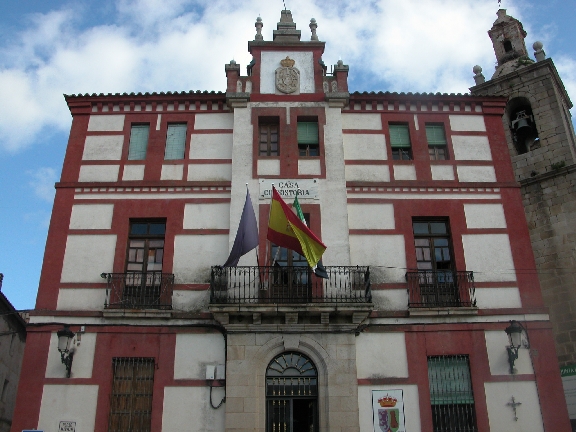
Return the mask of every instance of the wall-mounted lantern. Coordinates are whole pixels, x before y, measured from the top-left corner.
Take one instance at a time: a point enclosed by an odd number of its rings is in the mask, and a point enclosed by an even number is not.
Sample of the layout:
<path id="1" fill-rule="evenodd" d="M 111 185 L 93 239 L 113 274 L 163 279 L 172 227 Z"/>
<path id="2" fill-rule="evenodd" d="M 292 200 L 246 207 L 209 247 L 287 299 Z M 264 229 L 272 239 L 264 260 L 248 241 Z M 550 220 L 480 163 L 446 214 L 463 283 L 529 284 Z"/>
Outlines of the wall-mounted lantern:
<path id="1" fill-rule="evenodd" d="M 61 362 L 65 365 L 67 374 L 66 375 L 67 378 L 70 378 L 72 362 L 73 360 L 74 350 L 71 346 L 75 335 L 66 324 L 63 329 L 62 329 L 57 332 L 58 340 L 58 350 L 61 355 Z"/>
<path id="2" fill-rule="evenodd" d="M 510 367 L 510 373 L 512 374 L 516 373 L 514 366 L 515 361 L 518 359 L 518 352 L 520 347 L 529 348 L 529 346 L 526 329 L 518 322 L 512 319 L 509 326 L 504 330 L 508 336 L 510 345 L 506 347 L 508 355 L 508 359 Z M 527 336 L 523 341 L 523 332 Z"/>

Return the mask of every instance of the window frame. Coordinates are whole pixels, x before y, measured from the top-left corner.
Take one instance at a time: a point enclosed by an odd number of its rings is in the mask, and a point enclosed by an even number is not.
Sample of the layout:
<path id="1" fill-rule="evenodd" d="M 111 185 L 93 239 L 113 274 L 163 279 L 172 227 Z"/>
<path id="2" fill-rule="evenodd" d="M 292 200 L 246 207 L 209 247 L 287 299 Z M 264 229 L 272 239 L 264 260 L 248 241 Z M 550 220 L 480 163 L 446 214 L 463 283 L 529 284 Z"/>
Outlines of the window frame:
<path id="1" fill-rule="evenodd" d="M 320 157 L 320 143 L 319 134 L 320 132 L 318 120 L 317 118 L 297 118 L 297 141 L 299 157 Z M 301 131 L 304 127 L 305 124 L 307 130 L 311 125 L 315 125 L 315 136 L 308 131 Z M 301 129 L 301 125 L 303 125 Z"/>
<path id="2" fill-rule="evenodd" d="M 392 157 L 392 160 L 398 161 L 399 160 L 413 160 L 413 156 L 412 145 L 410 135 L 410 130 L 409 123 L 389 123 L 388 127 L 389 131 L 390 145 Z M 407 143 L 403 142 L 402 143 L 394 142 L 396 134 L 393 130 L 405 130 L 407 137 Z"/>
<path id="3" fill-rule="evenodd" d="M 177 160 L 184 160 L 185 158 L 187 137 L 188 137 L 188 127 L 187 122 L 171 122 L 167 124 L 166 134 L 166 138 L 164 156 L 164 160 L 168 161 Z M 178 141 L 175 145 L 170 142 L 170 134 L 171 128 L 177 128 L 184 128 L 183 140 L 182 142 Z M 168 157 L 168 152 L 175 152 L 176 150 L 180 151 L 180 145 L 181 147 L 181 154 L 175 155 L 178 157 Z M 174 147 L 177 145 L 179 147 Z"/>
<path id="4" fill-rule="evenodd" d="M 279 117 L 271 117 L 268 116 L 264 117 L 259 117 L 258 122 L 258 157 L 278 157 L 281 155 L 280 146 L 280 121 Z M 272 140 L 274 132 L 271 130 L 274 126 L 276 129 L 276 150 L 273 150 L 273 140 Z M 266 135 L 266 141 L 262 141 L 263 131 Z M 263 149 L 262 145 L 266 145 L 266 149 Z"/>
<path id="5" fill-rule="evenodd" d="M 426 123 L 425 126 L 426 138 L 428 146 L 428 151 L 430 159 L 434 161 L 439 160 L 449 160 L 448 143 L 446 133 L 446 129 L 443 123 Z M 437 128 L 442 131 L 443 141 L 431 142 L 429 130 L 433 130 Z"/>

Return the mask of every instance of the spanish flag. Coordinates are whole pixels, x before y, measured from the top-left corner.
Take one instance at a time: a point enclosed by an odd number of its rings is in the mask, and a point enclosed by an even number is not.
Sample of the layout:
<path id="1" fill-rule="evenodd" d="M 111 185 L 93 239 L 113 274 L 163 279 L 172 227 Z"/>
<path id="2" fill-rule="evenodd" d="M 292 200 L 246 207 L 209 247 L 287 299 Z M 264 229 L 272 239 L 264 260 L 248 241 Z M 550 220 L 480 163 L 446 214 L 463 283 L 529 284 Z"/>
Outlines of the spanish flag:
<path id="1" fill-rule="evenodd" d="M 272 200 L 268 228 L 267 239 L 279 246 L 293 250 L 304 256 L 307 260 L 310 267 L 314 268 L 317 264 L 327 247 L 316 236 L 299 218 L 288 206 L 282 199 L 277 191 L 273 186 Z"/>

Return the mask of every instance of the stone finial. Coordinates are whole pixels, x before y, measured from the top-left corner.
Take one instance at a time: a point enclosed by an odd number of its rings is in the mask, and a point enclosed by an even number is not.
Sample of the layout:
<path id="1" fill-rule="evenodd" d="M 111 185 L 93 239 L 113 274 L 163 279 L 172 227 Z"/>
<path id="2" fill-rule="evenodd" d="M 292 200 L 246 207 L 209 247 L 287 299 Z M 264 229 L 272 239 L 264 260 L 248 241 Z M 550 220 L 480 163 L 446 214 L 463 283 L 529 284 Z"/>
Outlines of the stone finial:
<path id="1" fill-rule="evenodd" d="M 545 60 L 546 56 L 545 52 L 543 49 L 543 43 L 539 41 L 537 41 L 533 43 L 534 55 L 537 61 L 540 61 Z"/>
<path id="2" fill-rule="evenodd" d="M 474 78 L 476 85 L 477 85 L 481 84 L 485 82 L 485 78 L 483 74 L 482 73 L 482 67 L 478 65 L 473 66 Z"/>
<path id="3" fill-rule="evenodd" d="M 497 11 L 497 20 L 502 19 L 507 15 L 506 11 L 508 10 L 504 9 L 502 9 L 502 8 Z"/>
<path id="4" fill-rule="evenodd" d="M 255 23 L 256 33 L 254 41 L 255 40 L 263 40 L 263 37 L 261 33 L 263 25 L 262 20 L 263 19 L 259 16 L 258 16 Z"/>
<path id="5" fill-rule="evenodd" d="M 317 34 L 316 35 L 317 24 L 316 20 L 313 18 L 311 18 L 309 26 L 311 30 L 311 40 L 313 41 L 317 41 L 319 40 Z"/>

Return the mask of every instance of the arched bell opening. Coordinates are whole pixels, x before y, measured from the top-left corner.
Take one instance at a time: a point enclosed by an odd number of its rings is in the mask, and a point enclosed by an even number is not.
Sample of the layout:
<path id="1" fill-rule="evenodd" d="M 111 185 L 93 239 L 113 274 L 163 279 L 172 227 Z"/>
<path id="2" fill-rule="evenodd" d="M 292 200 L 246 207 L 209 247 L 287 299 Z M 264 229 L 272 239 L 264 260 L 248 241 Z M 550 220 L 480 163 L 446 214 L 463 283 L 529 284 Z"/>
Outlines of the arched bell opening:
<path id="1" fill-rule="evenodd" d="M 269 364 L 266 371 L 266 432 L 318 432 L 318 373 L 314 364 L 309 358 L 298 352 L 284 352 L 273 359 Z"/>
<path id="2" fill-rule="evenodd" d="M 523 97 L 518 97 L 509 101 L 507 108 L 507 112 L 510 123 L 509 124 L 515 148 L 518 154 L 523 154 L 540 147 L 540 141 L 538 136 L 538 132 L 534 118 L 533 112 L 529 100 Z"/>

